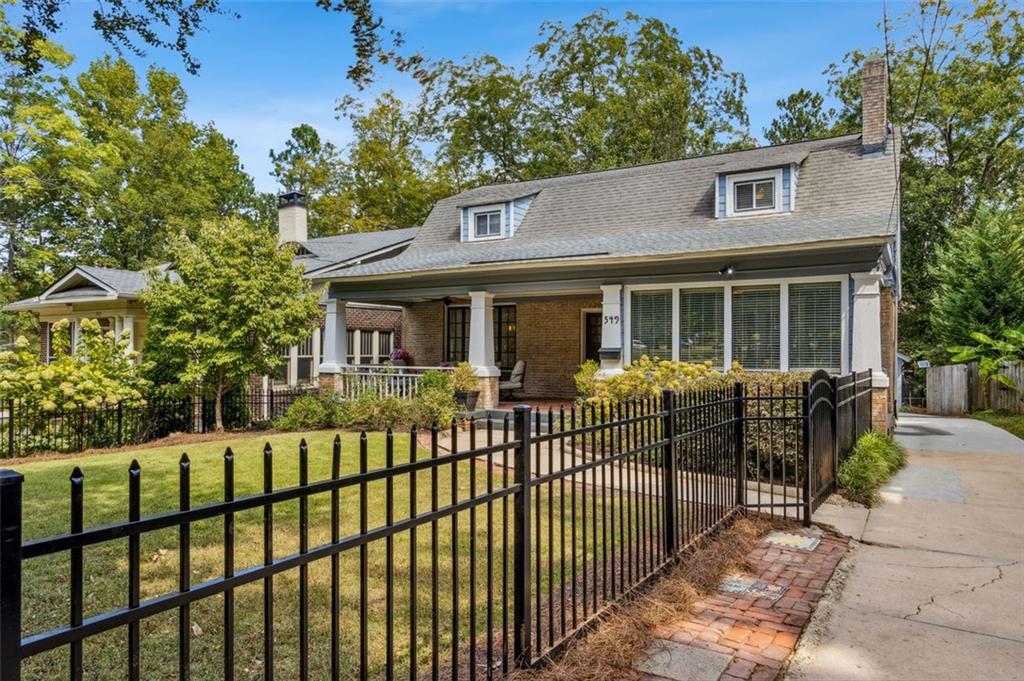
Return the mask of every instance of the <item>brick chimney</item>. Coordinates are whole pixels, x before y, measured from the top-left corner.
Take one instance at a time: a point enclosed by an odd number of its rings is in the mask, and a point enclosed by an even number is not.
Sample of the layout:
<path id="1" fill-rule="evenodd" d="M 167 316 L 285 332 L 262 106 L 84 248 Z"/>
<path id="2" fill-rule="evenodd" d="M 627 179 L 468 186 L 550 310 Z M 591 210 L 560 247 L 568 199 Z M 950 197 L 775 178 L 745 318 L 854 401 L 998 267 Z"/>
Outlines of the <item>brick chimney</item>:
<path id="1" fill-rule="evenodd" d="M 866 59 L 863 65 L 861 78 L 862 100 L 862 144 L 864 151 L 869 153 L 883 150 L 888 131 L 887 110 L 887 75 L 886 66 L 883 56 L 879 54 L 872 54 Z"/>
<path id="2" fill-rule="evenodd" d="M 305 202 L 306 195 L 297 191 L 291 191 L 280 196 L 278 204 L 278 244 L 306 241 L 308 237 L 307 224 L 307 210 Z"/>

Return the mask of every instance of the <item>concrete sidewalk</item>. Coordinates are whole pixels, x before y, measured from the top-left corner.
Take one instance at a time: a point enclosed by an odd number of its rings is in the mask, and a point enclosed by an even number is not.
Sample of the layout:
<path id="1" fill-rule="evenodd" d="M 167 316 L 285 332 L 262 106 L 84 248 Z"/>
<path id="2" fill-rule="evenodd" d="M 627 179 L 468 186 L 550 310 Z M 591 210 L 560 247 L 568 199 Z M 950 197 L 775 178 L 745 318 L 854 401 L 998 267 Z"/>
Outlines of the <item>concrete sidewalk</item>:
<path id="1" fill-rule="evenodd" d="M 896 438 L 910 451 L 909 464 L 883 490 L 884 503 L 871 510 L 825 504 L 815 515 L 816 521 L 830 524 L 859 541 L 838 569 L 803 638 L 785 678 L 794 680 L 927 679 L 1024 679 L 1024 441 L 977 420 L 913 415 L 901 416 Z"/>

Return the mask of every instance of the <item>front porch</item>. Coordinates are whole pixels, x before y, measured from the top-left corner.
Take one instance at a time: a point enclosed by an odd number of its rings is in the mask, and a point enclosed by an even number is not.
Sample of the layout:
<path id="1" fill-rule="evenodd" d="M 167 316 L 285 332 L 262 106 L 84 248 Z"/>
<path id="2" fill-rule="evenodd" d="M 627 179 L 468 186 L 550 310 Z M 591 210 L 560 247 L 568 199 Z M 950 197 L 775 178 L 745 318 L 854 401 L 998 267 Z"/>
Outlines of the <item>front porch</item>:
<path id="1" fill-rule="evenodd" d="M 368 374 L 388 373 L 393 377 L 384 381 L 404 395 L 428 368 L 447 367 L 467 360 L 481 381 L 477 409 L 511 409 L 512 405 L 526 401 L 544 409 L 570 404 L 577 395 L 573 376 L 586 359 L 600 360 L 605 302 L 601 288 L 553 296 L 549 294 L 496 295 L 489 292 L 472 292 L 436 300 L 386 301 L 403 305 L 401 345 L 412 357 L 411 366 L 382 369 L 349 366 L 330 359 L 332 344 L 335 349 L 334 358 L 347 356 L 343 303 L 328 307 L 321 375 L 326 375 L 329 388 L 346 394 L 353 383 L 353 376 L 365 375 L 356 381 L 381 383 L 381 378 L 369 379 Z M 525 363 L 522 387 L 499 395 L 498 382 L 508 379 L 516 362 Z M 620 293 L 617 289 L 610 297 L 609 305 L 618 313 Z M 396 383 L 393 379 L 399 375 L 404 377 Z"/>
<path id="2" fill-rule="evenodd" d="M 642 355 L 667 360 L 706 362 L 723 371 L 738 363 L 749 371 L 811 371 L 821 368 L 834 375 L 872 369 L 880 423 L 887 422 L 890 403 L 888 373 L 895 331 L 891 298 L 879 272 L 809 272 L 793 269 L 769 274 L 753 269 L 739 273 L 732 267 L 711 274 L 621 277 L 619 284 L 596 279 L 495 282 L 487 287 L 463 284 L 440 287 L 388 288 L 353 282 L 334 282 L 328 301 L 321 386 L 344 394 L 351 375 L 369 371 L 347 365 L 345 304 L 351 301 L 402 306 L 402 346 L 412 357 L 408 363 L 420 369 L 381 368 L 384 372 L 412 374 L 465 361 L 472 366 L 479 381 L 478 410 L 490 410 L 522 400 L 550 400 L 552 408 L 577 397 L 574 375 L 585 360 L 599 361 L 598 378 L 614 375 Z M 499 384 L 519 361 L 526 365 L 522 385 L 509 394 L 499 394 Z"/>

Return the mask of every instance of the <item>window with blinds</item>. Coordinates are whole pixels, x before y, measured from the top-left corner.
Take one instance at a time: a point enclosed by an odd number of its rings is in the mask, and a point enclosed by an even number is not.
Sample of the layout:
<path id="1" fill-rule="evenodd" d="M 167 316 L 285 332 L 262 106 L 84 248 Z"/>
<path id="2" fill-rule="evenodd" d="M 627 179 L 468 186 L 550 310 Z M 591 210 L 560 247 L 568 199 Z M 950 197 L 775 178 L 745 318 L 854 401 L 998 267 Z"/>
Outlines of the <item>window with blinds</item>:
<path id="1" fill-rule="evenodd" d="M 654 291 L 633 291 L 631 295 L 631 357 L 634 361 L 645 355 L 650 357 L 668 360 L 672 359 L 672 290 L 656 290 Z"/>
<path id="2" fill-rule="evenodd" d="M 841 369 L 841 286 L 839 282 L 826 282 L 822 283 L 794 284 L 789 285 L 789 365 L 792 370 L 808 370 L 823 369 L 832 373 L 839 373 Z"/>
<path id="3" fill-rule="evenodd" d="M 780 288 L 776 285 L 770 286 L 733 287 L 732 310 L 732 358 L 746 369 L 753 370 L 777 370 L 780 366 Z"/>
<path id="4" fill-rule="evenodd" d="M 373 332 L 368 330 L 361 330 L 360 337 L 360 348 L 359 353 L 360 355 L 359 364 L 372 364 L 374 360 Z"/>
<path id="5" fill-rule="evenodd" d="M 393 348 L 393 332 L 387 331 L 381 331 L 378 335 L 378 350 L 377 363 L 381 364 L 385 362 L 390 358 L 390 354 Z"/>
<path id="6" fill-rule="evenodd" d="M 679 360 L 686 362 L 700 362 L 711 361 L 715 367 L 722 367 L 724 363 L 724 288 L 711 288 L 709 289 L 681 289 L 679 293 L 679 318 L 680 324 L 679 345 Z"/>

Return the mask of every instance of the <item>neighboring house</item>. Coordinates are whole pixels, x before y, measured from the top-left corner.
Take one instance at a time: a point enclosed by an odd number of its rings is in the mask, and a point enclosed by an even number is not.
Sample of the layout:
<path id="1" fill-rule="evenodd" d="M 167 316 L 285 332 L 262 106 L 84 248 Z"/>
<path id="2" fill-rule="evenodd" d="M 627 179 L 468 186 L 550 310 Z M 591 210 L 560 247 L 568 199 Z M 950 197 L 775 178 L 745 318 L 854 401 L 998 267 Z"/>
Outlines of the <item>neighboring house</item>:
<path id="1" fill-rule="evenodd" d="M 131 337 L 133 349 L 142 350 L 148 317 L 141 296 L 147 284 L 147 270 L 132 271 L 79 264 L 38 296 L 8 304 L 4 310 L 32 312 L 40 321 L 40 352 L 44 361 L 49 361 L 52 323 L 66 319 L 70 322 L 73 342 L 81 319 L 97 319 L 102 327 L 119 335 L 126 330 Z M 296 244 L 296 264 L 303 266 L 306 276 L 335 273 L 343 268 L 395 255 L 406 248 L 417 232 L 414 228 L 307 239 L 306 210 L 302 194 L 294 192 L 281 197 L 279 205 L 279 242 Z M 347 312 L 351 323 L 347 331 L 347 364 L 379 364 L 400 344 L 401 307 L 353 303 Z M 323 327 L 301 344 L 281 351 L 286 360 L 275 376 L 258 380 L 262 387 L 313 384 L 317 382 L 321 356 Z M 171 266 L 162 264 L 156 269 L 165 271 Z"/>
<path id="2" fill-rule="evenodd" d="M 890 423 L 896 340 L 896 303 L 899 296 L 899 138 L 886 119 L 886 70 L 882 59 L 868 59 L 863 71 L 863 129 L 857 134 L 637 166 L 480 187 L 439 201 L 407 249 L 393 257 L 310 275 L 327 286 L 327 314 L 321 382 L 342 389 L 356 372 L 348 366 L 348 308 L 353 302 L 403 305 L 402 343 L 420 366 L 468 360 L 480 378 L 482 407 L 496 406 L 498 376 L 519 359 L 527 362 L 522 397 L 568 397 L 574 394 L 573 375 L 582 360 L 598 360 L 605 376 L 643 355 L 728 366 L 737 361 L 749 370 L 874 370 L 876 424 Z"/>

